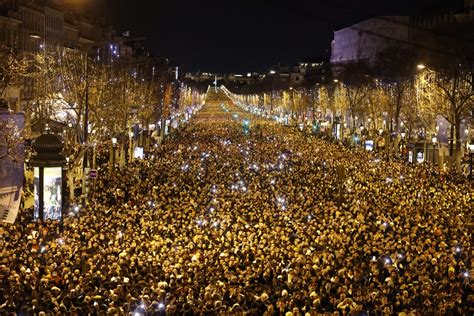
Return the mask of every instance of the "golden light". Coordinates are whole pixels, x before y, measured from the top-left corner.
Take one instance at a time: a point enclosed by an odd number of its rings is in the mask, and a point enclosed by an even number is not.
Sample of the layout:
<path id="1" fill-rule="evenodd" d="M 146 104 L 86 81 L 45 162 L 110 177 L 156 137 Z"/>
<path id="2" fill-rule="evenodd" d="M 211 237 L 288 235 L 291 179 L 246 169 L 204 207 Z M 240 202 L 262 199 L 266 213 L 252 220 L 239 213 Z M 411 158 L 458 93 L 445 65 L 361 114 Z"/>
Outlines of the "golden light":
<path id="1" fill-rule="evenodd" d="M 426 68 L 427 67 L 423 64 L 418 64 L 417 67 L 419 70 L 422 70 Z"/>

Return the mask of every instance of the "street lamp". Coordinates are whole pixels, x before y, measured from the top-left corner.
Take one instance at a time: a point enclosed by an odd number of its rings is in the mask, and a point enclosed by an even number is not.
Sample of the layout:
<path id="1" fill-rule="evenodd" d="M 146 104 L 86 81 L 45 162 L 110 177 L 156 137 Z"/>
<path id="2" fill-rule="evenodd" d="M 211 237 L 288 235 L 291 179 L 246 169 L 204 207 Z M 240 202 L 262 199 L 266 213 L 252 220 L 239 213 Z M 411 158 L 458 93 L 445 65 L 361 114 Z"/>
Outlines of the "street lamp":
<path id="1" fill-rule="evenodd" d="M 42 38 L 41 35 L 40 35 L 36 33 L 32 33 L 28 36 L 31 38 L 36 39 L 40 39 Z"/>
<path id="2" fill-rule="evenodd" d="M 112 168 L 110 169 L 114 169 L 115 167 L 115 157 L 116 155 L 115 150 L 117 142 L 117 138 L 115 137 L 114 137 L 111 139 L 112 143 Z"/>
<path id="3" fill-rule="evenodd" d="M 404 146 L 406 133 L 404 132 L 403 132 L 399 135 L 401 135 L 401 152 L 403 158 L 404 152 Z"/>
<path id="4" fill-rule="evenodd" d="M 129 161 L 131 161 L 133 157 L 133 138 L 134 134 L 133 132 L 129 132 Z"/>
<path id="5" fill-rule="evenodd" d="M 46 57 L 45 40 L 44 36 L 41 35 L 37 33 L 30 33 L 29 36 L 31 38 L 37 40 L 43 39 L 43 41 L 39 46 L 40 49 L 43 49 L 43 55 L 44 59 Z M 36 52 L 36 49 L 35 50 Z"/>
<path id="6" fill-rule="evenodd" d="M 417 67 L 417 69 L 422 70 L 426 68 L 427 67 L 423 64 L 418 64 Z"/>
<path id="7" fill-rule="evenodd" d="M 432 138 L 433 149 L 432 160 L 433 165 L 435 162 L 435 147 L 437 142 L 437 138 L 438 137 L 434 136 Z"/>
<path id="8" fill-rule="evenodd" d="M 272 75 L 272 85 L 270 99 L 270 115 L 272 115 L 273 109 L 273 97 L 275 86 L 275 77 L 276 71 L 271 69 L 269 73 Z"/>

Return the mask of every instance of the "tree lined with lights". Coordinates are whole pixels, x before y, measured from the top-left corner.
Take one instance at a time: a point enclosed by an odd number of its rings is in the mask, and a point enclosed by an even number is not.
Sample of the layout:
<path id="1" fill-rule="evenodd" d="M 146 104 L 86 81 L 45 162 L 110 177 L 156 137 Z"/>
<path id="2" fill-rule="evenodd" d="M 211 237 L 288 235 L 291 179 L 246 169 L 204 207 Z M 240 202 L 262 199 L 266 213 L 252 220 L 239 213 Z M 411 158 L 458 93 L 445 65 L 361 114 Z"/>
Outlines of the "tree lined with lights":
<path id="1" fill-rule="evenodd" d="M 416 71 L 415 52 L 407 47 L 395 47 L 386 49 L 381 52 L 377 55 L 377 62 L 375 68 L 375 74 L 382 86 L 388 97 L 387 115 L 390 123 L 390 131 L 398 132 L 400 128 L 400 121 L 403 110 L 411 105 L 410 100 L 410 94 L 413 88 L 413 79 Z"/>
<path id="2" fill-rule="evenodd" d="M 330 116 L 333 120 L 351 126 L 352 134 L 359 132 L 358 125 L 366 127 L 367 132 L 376 135 L 384 131 L 388 141 L 393 141 L 390 149 L 392 153 L 398 152 L 398 143 L 402 134 L 427 141 L 431 140 L 431 135 L 437 135 L 436 118 L 439 114 L 450 123 L 450 155 L 456 155 L 457 167 L 459 171 L 461 147 L 461 126 L 472 124 L 473 102 L 474 98 L 472 62 L 465 58 L 445 58 L 436 64 L 436 69 L 425 67 L 417 72 L 415 53 L 406 47 L 383 51 L 378 57 L 376 67 L 370 69 L 362 63 L 349 63 L 339 68 L 336 79 L 330 82 L 306 85 L 302 91 L 300 86 L 293 88 L 281 86 L 281 89 L 270 91 L 263 83 L 261 92 L 252 93 L 260 97 L 250 97 L 251 104 L 255 106 L 258 99 L 263 99 L 263 109 L 268 112 L 279 110 L 280 112 L 293 113 L 303 116 L 309 111 L 313 113 L 319 111 Z M 248 104 L 249 98 L 242 97 L 241 102 Z M 268 85 L 271 81 L 270 76 L 263 81 Z"/>
<path id="3" fill-rule="evenodd" d="M 428 113 L 432 116 L 441 115 L 450 123 L 450 142 L 449 147 L 450 155 L 455 157 L 457 169 L 460 170 L 461 138 L 461 131 L 462 121 L 466 119 L 471 115 L 474 108 L 474 92 L 473 73 L 472 68 L 462 64 L 452 63 L 448 65 L 444 65 L 442 72 L 425 68 L 421 65 L 422 70 L 416 80 L 416 89 L 418 100 L 419 111 L 422 113 Z M 434 133 L 434 129 L 429 132 Z"/>
<path id="4" fill-rule="evenodd" d="M 110 143 L 112 137 L 119 138 L 122 148 L 126 145 L 126 141 L 133 126 L 143 136 L 151 124 L 158 126 L 157 122 L 163 117 L 167 118 L 180 107 L 180 111 L 194 102 L 202 102 L 203 94 L 197 89 L 191 90 L 185 85 L 172 82 L 173 78 L 167 61 L 142 55 L 120 57 L 115 46 L 107 47 L 80 47 L 76 49 L 44 47 L 38 52 L 16 55 L 11 52 L 2 51 L 0 66 L 1 83 L 0 90 L 2 96 L 9 87 L 16 86 L 21 88 L 22 110 L 25 111 L 27 138 L 34 137 L 43 132 L 47 126 L 53 133 L 62 133 L 65 140 L 64 154 L 69 158 L 69 169 L 80 177 L 86 151 L 98 146 Z M 89 154 L 87 166 L 94 166 L 94 155 Z M 180 91 L 186 92 L 181 101 Z M 146 142 L 140 136 L 142 147 Z"/>

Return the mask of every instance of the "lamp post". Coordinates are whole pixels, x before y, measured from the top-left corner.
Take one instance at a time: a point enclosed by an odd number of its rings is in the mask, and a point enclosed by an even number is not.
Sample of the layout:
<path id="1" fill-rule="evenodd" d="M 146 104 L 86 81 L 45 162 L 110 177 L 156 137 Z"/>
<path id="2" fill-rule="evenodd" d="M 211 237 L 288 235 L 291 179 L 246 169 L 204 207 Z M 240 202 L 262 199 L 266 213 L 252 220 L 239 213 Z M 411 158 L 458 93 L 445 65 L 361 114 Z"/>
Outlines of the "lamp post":
<path id="1" fill-rule="evenodd" d="M 272 75 L 272 86 L 270 98 L 270 115 L 272 115 L 273 107 L 273 97 L 275 82 L 275 77 L 276 71 L 274 70 L 270 70 L 270 74 Z"/>
<path id="2" fill-rule="evenodd" d="M 404 146 L 406 133 L 404 132 L 403 132 L 399 135 L 401 135 L 401 153 L 403 160 L 404 158 Z"/>
<path id="3" fill-rule="evenodd" d="M 435 147 L 437 143 L 437 138 L 438 137 L 434 136 L 432 138 L 433 151 L 432 156 L 432 162 L 434 166 L 435 163 Z"/>
<path id="4" fill-rule="evenodd" d="M 386 144 L 385 143 L 385 138 L 383 136 L 383 132 L 384 132 L 383 128 L 378 129 L 379 137 L 377 140 L 377 150 L 380 151 L 384 149 L 385 149 Z"/>
<path id="5" fill-rule="evenodd" d="M 133 157 L 133 138 L 134 134 L 133 132 L 129 132 L 129 159 L 127 160 L 131 161 Z"/>
<path id="6" fill-rule="evenodd" d="M 61 138 L 57 135 L 48 133 L 39 136 L 33 143 L 32 147 L 37 154 L 31 158 L 31 164 L 34 168 L 34 190 L 35 194 L 34 213 L 34 218 L 42 221 L 47 219 L 62 220 L 62 210 L 65 203 L 64 193 L 65 185 L 65 177 L 67 162 L 62 153 L 63 146 Z"/>
<path id="7" fill-rule="evenodd" d="M 112 160 L 111 158 L 112 164 L 112 168 L 110 169 L 114 169 L 115 167 L 115 159 L 116 153 L 115 151 L 117 142 L 117 138 L 115 137 L 114 137 L 111 139 L 112 143 Z"/>

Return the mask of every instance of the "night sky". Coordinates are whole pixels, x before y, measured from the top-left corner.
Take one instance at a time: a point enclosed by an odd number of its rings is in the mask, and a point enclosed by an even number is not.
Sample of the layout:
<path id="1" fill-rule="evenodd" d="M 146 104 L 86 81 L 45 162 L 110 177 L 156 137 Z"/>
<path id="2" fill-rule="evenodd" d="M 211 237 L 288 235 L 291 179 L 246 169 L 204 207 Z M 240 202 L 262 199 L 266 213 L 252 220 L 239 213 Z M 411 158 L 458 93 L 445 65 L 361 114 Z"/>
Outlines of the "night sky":
<path id="1" fill-rule="evenodd" d="M 202 71 L 226 73 L 234 72 L 243 73 L 250 71 L 264 71 L 277 63 L 292 64 L 304 59 L 329 56 L 333 31 L 377 15 L 394 15 L 405 14 L 415 11 L 415 0 L 400 0 L 392 1 L 370 0 L 314 0 L 310 1 L 286 0 L 269 1 L 261 0 L 210 0 L 206 1 L 170 0 L 165 1 L 125 0 L 102 0 L 106 1 L 102 8 L 109 23 L 115 26 L 118 34 L 130 29 L 130 37 L 146 37 L 143 45 L 158 56 L 167 58 L 187 71 Z"/>

